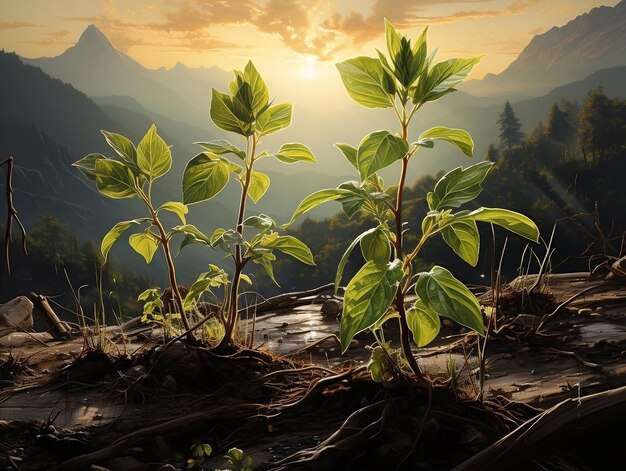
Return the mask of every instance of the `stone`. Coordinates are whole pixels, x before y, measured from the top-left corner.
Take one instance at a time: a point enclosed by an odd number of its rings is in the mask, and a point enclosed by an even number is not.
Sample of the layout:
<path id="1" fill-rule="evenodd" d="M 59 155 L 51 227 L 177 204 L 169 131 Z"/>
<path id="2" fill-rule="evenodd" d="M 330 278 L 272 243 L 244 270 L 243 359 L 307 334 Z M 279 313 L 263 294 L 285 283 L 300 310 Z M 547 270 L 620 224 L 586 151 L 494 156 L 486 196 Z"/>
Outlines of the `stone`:
<path id="1" fill-rule="evenodd" d="M 153 438 L 149 451 L 150 455 L 153 460 L 158 461 L 164 462 L 171 456 L 172 450 L 164 438 L 164 437 L 159 435 Z M 171 468 L 174 469 L 174 467 Z"/>
<path id="2" fill-rule="evenodd" d="M 582 308 L 578 310 L 578 315 L 583 316 L 591 315 L 593 313 L 592 309 L 588 308 Z"/>
<path id="3" fill-rule="evenodd" d="M 131 381 L 136 382 L 144 378 L 148 373 L 147 368 L 143 365 L 136 365 L 126 370 L 125 377 Z"/>
<path id="4" fill-rule="evenodd" d="M 180 469 L 178 468 L 177 468 L 171 464 L 165 464 L 163 465 L 156 470 L 159 471 L 177 471 Z"/>
<path id="5" fill-rule="evenodd" d="M 337 318 L 341 313 L 343 309 L 343 304 L 341 300 L 335 298 L 331 298 L 324 301 L 321 308 L 321 312 L 323 317 L 333 318 Z"/>
<path id="6" fill-rule="evenodd" d="M 32 314 L 33 310 L 33 304 L 26 296 L 19 296 L 6 303 L 0 305 L 0 337 L 10 334 L 11 332 L 29 330 L 33 328 L 33 318 Z"/>

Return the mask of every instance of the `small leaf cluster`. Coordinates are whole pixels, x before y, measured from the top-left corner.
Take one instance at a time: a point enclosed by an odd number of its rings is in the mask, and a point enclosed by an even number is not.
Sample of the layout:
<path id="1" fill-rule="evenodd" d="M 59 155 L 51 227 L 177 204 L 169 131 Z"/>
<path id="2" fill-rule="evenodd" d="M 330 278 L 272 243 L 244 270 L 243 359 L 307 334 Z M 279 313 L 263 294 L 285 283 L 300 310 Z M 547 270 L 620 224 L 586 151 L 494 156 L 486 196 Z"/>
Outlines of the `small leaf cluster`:
<path id="1" fill-rule="evenodd" d="M 152 125 L 136 147 L 129 139 L 119 134 L 106 131 L 102 131 L 106 141 L 116 154 L 113 158 L 95 152 L 72 164 L 80 169 L 85 176 L 95 182 L 100 193 L 114 199 L 139 197 L 151 210 L 151 216 L 117 223 L 104 237 L 101 244 L 101 252 L 105 262 L 112 246 L 123 233 L 133 226 L 146 224 L 145 230 L 131 235 L 129 239 L 130 246 L 145 259 L 147 263 L 150 263 L 158 247 L 163 241 L 163 235 L 154 230 L 154 219 L 162 210 L 176 214 L 184 225 L 188 207 L 180 202 L 169 201 L 155 209 L 152 205 L 152 186 L 155 181 L 167 173 L 172 165 L 172 157 L 170 148 L 157 132 L 156 126 Z"/>

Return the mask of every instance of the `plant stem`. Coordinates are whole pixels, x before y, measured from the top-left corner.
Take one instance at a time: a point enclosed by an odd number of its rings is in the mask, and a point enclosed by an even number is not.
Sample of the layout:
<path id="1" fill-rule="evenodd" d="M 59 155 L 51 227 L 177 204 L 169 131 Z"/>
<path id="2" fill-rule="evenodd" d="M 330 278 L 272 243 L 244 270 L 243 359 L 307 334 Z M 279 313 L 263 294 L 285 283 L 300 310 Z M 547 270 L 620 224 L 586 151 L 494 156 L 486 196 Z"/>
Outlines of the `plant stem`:
<path id="1" fill-rule="evenodd" d="M 410 343 L 409 329 L 406 320 L 406 313 L 404 303 L 404 284 L 400 283 L 396 293 L 396 308 L 399 315 L 401 348 L 413 373 L 418 376 L 421 376 L 421 371 L 411 350 Z M 396 235 L 395 246 L 397 259 L 403 260 L 403 224 L 402 215 L 403 193 L 407 173 L 409 158 L 408 154 L 402 158 L 402 166 L 399 184 L 397 191 L 395 214 Z M 402 138 L 407 140 L 408 128 L 408 123 L 404 118 L 401 123 L 402 127 Z M 403 118 L 407 117 L 404 111 Z"/>
<path id="2" fill-rule="evenodd" d="M 169 245 L 169 239 L 165 230 L 158 217 L 158 215 L 152 204 L 150 195 L 151 189 L 151 183 L 150 183 L 148 196 L 139 186 L 137 189 L 138 196 L 146 205 L 150 213 L 154 225 L 157 229 L 159 233 L 159 237 L 163 250 L 167 266 L 171 291 L 178 310 L 180 314 L 183 326 L 187 331 L 191 327 L 187 318 L 182 297 L 179 290 L 177 281 L 175 268 Z"/>
<path id="3" fill-rule="evenodd" d="M 235 249 L 234 261 L 235 267 L 231 289 L 228 302 L 228 309 L 225 328 L 225 333 L 217 348 L 221 349 L 232 343 L 233 339 L 233 334 L 237 321 L 239 310 L 238 298 L 239 294 L 239 286 L 243 269 L 246 263 L 243 257 L 241 246 L 237 245 Z M 256 135 L 253 135 L 251 149 L 247 157 L 245 168 L 245 178 L 242 187 L 239 209 L 236 228 L 237 232 L 243 237 L 243 232 L 244 228 L 243 223 L 245 215 L 247 196 L 251 181 L 252 172 L 255 156 L 257 141 Z"/>
<path id="4" fill-rule="evenodd" d="M 170 284 L 173 296 L 174 296 L 176 304 L 181 316 L 181 320 L 186 331 L 190 329 L 190 325 L 185 312 L 183 300 L 178 287 L 175 268 L 169 245 L 169 239 L 156 213 L 150 204 L 149 208 L 152 216 L 153 222 L 159 231 L 160 239 L 167 265 Z"/>

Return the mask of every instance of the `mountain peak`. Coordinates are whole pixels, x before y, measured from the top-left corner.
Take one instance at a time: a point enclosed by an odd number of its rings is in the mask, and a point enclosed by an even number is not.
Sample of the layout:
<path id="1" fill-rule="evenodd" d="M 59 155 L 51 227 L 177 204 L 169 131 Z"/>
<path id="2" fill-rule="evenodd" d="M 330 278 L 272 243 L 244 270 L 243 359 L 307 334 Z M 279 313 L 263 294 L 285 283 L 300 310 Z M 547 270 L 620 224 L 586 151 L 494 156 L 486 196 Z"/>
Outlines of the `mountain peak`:
<path id="1" fill-rule="evenodd" d="M 114 49 L 110 41 L 98 27 L 91 23 L 83 32 L 80 37 L 76 45 L 77 46 L 103 47 L 106 48 Z"/>

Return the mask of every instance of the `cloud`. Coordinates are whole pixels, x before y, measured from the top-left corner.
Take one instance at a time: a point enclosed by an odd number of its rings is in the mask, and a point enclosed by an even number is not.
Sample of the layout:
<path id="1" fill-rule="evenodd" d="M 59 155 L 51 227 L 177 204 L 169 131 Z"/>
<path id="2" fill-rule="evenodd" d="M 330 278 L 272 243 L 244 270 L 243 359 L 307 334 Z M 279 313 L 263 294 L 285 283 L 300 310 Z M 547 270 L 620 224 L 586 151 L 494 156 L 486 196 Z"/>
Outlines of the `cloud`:
<path id="1" fill-rule="evenodd" d="M 493 17 L 520 14 L 527 10 L 539 0 L 517 0 L 501 9 L 466 10 L 439 16 L 424 16 L 420 13 L 427 7 L 438 6 L 449 4 L 465 4 L 488 3 L 495 0 L 427 0 L 419 2 L 412 0 L 398 0 L 394 1 L 376 0 L 370 11 L 367 15 L 353 11 L 343 17 L 336 13 L 322 25 L 328 30 L 343 34 L 351 38 L 354 43 L 363 44 L 376 38 L 383 34 L 382 23 L 382 18 L 387 18 L 399 27 L 407 27 L 437 23 L 447 23 L 484 17 Z"/>
<path id="2" fill-rule="evenodd" d="M 0 30 L 15 29 L 25 28 L 30 27 L 38 27 L 39 25 L 24 22 L 18 21 L 4 21 L 0 20 Z"/>
<path id="3" fill-rule="evenodd" d="M 38 45 L 42 46 L 46 46 L 59 43 L 70 34 L 70 30 L 60 30 L 47 33 L 45 33 L 43 38 L 36 40 L 21 41 L 21 43 L 28 44 Z"/>

